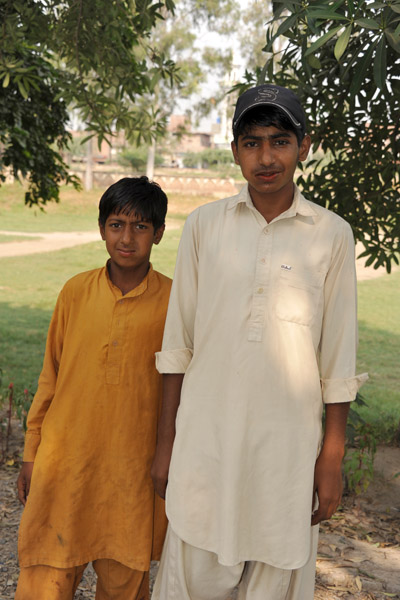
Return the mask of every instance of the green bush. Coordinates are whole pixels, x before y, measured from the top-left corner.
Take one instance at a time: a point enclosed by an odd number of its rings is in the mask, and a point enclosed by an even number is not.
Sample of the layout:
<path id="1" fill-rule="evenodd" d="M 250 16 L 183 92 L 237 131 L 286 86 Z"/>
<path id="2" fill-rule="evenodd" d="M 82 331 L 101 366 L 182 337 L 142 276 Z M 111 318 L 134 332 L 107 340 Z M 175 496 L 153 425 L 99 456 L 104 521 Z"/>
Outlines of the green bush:
<path id="1" fill-rule="evenodd" d="M 212 148 L 201 151 L 201 156 L 203 164 L 206 164 L 210 169 L 214 166 L 224 165 L 228 164 L 229 165 L 233 163 L 233 158 L 231 150 L 221 149 L 210 149 Z"/>
<path id="2" fill-rule="evenodd" d="M 189 152 L 187 152 L 183 157 L 183 163 L 184 167 L 189 168 L 197 168 L 200 162 L 202 165 L 201 158 L 201 153 Z"/>
<path id="3" fill-rule="evenodd" d="M 218 168 L 222 165 L 231 165 L 233 162 L 232 154 L 230 150 L 222 149 L 209 148 L 199 152 L 189 152 L 184 155 L 183 159 L 183 163 L 186 168 L 197 168 L 200 164 L 202 168 L 207 168 L 214 169 Z"/>
<path id="4" fill-rule="evenodd" d="M 144 146 L 134 147 L 128 148 L 121 152 L 118 156 L 117 160 L 120 165 L 126 167 L 130 167 L 136 170 L 143 170 L 147 162 L 147 158 L 148 148 Z M 155 159 L 155 166 L 161 166 L 163 163 L 163 159 L 161 155 L 156 154 Z"/>

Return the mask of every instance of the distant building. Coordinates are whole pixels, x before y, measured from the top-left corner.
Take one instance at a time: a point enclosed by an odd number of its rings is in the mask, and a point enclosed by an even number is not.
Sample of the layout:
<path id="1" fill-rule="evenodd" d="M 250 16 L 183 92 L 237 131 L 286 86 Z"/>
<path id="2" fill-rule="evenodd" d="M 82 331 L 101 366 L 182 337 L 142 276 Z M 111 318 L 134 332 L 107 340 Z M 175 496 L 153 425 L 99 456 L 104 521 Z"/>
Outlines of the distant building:
<path id="1" fill-rule="evenodd" d="M 192 132 L 190 123 L 185 115 L 171 115 L 168 126 L 168 130 L 173 137 L 173 144 L 174 153 L 177 157 L 181 157 L 185 154 L 191 152 L 195 153 L 200 152 L 205 149 L 214 147 L 212 134 L 204 132 Z"/>

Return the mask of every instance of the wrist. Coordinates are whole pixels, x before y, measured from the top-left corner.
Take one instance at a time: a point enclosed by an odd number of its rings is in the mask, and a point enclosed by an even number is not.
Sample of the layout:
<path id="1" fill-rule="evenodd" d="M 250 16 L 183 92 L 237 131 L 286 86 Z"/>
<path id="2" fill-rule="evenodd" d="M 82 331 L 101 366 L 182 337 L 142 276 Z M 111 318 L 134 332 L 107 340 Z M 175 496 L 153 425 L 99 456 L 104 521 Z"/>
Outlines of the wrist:
<path id="1" fill-rule="evenodd" d="M 345 454 L 345 445 L 343 441 L 343 443 L 339 443 L 336 441 L 333 443 L 328 440 L 324 440 L 320 455 L 323 455 L 323 457 L 333 462 L 338 462 L 336 463 L 341 464 L 344 458 Z"/>

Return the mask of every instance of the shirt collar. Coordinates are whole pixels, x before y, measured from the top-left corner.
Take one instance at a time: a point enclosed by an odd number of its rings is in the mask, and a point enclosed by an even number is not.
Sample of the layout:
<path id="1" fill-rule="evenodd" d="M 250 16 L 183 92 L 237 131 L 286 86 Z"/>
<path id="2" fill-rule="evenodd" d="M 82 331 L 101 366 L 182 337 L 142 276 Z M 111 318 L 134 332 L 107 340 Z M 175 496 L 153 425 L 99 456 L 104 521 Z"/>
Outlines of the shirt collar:
<path id="1" fill-rule="evenodd" d="M 113 284 L 109 276 L 108 272 L 107 263 L 104 269 L 104 274 L 111 290 L 117 300 L 136 297 L 144 293 L 148 288 L 149 284 L 152 280 L 154 276 L 154 272 L 152 264 L 150 263 L 149 269 L 146 275 L 139 285 L 129 292 L 127 294 L 123 295 L 121 291 L 118 287 Z"/>
<path id="2" fill-rule="evenodd" d="M 298 214 L 304 216 L 310 216 L 314 217 L 318 214 L 313 207 L 311 202 L 305 199 L 296 184 L 292 204 L 287 211 L 281 214 L 287 217 L 295 216 Z M 228 202 L 228 209 L 232 209 L 241 204 L 246 204 L 251 209 L 255 209 L 248 190 L 248 184 L 246 184 L 237 195 L 230 198 Z"/>

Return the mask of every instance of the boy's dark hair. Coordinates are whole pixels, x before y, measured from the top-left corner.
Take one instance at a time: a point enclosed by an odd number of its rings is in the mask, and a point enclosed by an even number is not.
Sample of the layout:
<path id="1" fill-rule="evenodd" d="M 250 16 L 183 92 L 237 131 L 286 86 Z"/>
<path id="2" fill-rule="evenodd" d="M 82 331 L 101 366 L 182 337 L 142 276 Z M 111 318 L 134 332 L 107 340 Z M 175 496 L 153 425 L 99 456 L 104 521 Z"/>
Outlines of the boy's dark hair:
<path id="1" fill-rule="evenodd" d="M 283 131 L 292 131 L 296 136 L 299 147 L 304 135 L 304 133 L 294 126 L 292 122 L 282 110 L 274 106 L 270 106 L 260 105 L 260 106 L 250 110 L 241 117 L 234 132 L 234 141 L 237 146 L 239 136 L 247 134 L 253 127 L 268 127 L 273 126 Z"/>
<path id="2" fill-rule="evenodd" d="M 112 214 L 129 214 L 133 212 L 144 220 L 152 223 L 155 231 L 165 223 L 168 199 L 166 195 L 159 185 L 154 182 L 150 182 L 146 175 L 141 177 L 123 178 L 109 187 L 102 196 L 99 203 L 99 225 L 104 226 L 108 217 Z"/>

